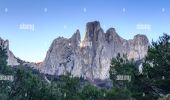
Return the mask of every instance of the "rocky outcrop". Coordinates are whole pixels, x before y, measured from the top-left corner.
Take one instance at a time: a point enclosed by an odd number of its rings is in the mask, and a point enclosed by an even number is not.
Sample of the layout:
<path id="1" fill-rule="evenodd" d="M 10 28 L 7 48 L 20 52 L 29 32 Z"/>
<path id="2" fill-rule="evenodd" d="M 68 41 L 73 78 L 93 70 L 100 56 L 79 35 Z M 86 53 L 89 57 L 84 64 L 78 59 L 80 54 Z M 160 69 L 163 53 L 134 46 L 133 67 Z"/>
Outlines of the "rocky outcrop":
<path id="1" fill-rule="evenodd" d="M 4 41 L 4 40 L 0 38 L 0 47 L 3 47 L 1 48 L 6 49 L 8 58 L 7 60 L 7 64 L 12 66 L 19 65 L 19 64 L 16 57 L 14 55 L 9 49 L 9 41 L 7 40 Z"/>
<path id="2" fill-rule="evenodd" d="M 114 28 L 112 28 L 108 29 L 105 34 L 103 30 L 100 26 L 100 23 L 97 21 L 93 21 L 95 22 L 90 22 L 86 24 L 86 28 L 85 37 L 81 42 L 80 33 L 78 30 L 74 33 L 72 37 L 68 39 L 61 37 L 58 38 L 54 40 L 50 47 L 48 51 L 45 59 L 43 63 L 42 62 L 41 72 L 44 73 L 54 75 L 62 75 L 67 73 L 71 73 L 73 76 L 82 77 L 86 79 L 92 80 L 99 79 L 104 80 L 108 78 L 109 78 L 109 73 L 110 63 L 112 58 L 117 56 L 118 53 L 122 54 L 120 55 L 126 54 L 129 59 L 134 58 L 132 59 L 138 60 L 142 59 L 146 55 L 149 43 L 148 38 L 144 35 L 138 35 L 134 36 L 134 38 L 130 40 L 126 40 L 122 38 L 119 36 Z"/>

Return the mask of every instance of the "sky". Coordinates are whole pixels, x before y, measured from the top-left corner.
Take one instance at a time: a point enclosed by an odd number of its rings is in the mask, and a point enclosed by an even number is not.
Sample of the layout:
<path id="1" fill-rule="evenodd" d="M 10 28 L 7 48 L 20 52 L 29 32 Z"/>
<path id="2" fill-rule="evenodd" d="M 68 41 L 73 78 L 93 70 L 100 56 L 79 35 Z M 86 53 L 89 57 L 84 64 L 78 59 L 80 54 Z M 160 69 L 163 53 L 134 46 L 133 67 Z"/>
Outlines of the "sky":
<path id="1" fill-rule="evenodd" d="M 83 39 L 85 32 L 85 27 L 87 22 L 96 21 L 100 21 L 101 26 L 105 32 L 110 27 L 115 28 L 118 34 L 125 39 L 131 39 L 137 34 L 145 34 L 148 38 L 150 42 L 153 40 L 155 41 L 164 33 L 170 34 L 170 1 L 166 0 L 0 0 L 0 37 L 9 40 L 9 47 L 16 57 L 18 57 L 23 60 L 33 62 L 40 62 L 44 60 L 46 53 L 54 39 L 60 36 L 62 36 L 69 39 L 78 28 L 81 34 L 81 38 Z"/>

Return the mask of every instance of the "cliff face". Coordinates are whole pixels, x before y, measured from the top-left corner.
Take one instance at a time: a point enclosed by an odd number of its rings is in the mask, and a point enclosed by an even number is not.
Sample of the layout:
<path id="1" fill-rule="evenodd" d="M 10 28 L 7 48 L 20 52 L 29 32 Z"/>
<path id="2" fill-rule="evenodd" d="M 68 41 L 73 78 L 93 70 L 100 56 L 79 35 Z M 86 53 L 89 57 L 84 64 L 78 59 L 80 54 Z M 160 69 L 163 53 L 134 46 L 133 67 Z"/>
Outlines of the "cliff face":
<path id="1" fill-rule="evenodd" d="M 16 66 L 14 65 L 19 65 L 19 62 L 18 64 L 17 59 L 14 55 L 9 49 L 9 41 L 7 40 L 4 41 L 4 40 L 0 38 L 0 47 L 3 47 L 1 48 L 6 49 L 8 58 L 7 60 L 7 64 L 9 65 Z"/>
<path id="2" fill-rule="evenodd" d="M 109 73 L 110 63 L 112 58 L 117 56 L 118 53 L 122 54 L 120 55 L 127 54 L 128 59 L 134 58 L 135 60 L 139 60 L 143 58 L 146 55 L 149 43 L 148 38 L 144 35 L 138 35 L 134 36 L 134 38 L 130 40 L 126 40 L 120 37 L 116 32 L 114 28 L 112 28 L 108 29 L 105 34 L 103 30 L 100 26 L 100 23 L 97 21 L 93 21 L 95 22 L 90 22 L 86 24 L 86 32 L 85 37 L 83 41 L 81 41 L 80 34 L 79 30 L 76 31 L 71 38 L 67 39 L 62 37 L 60 37 L 54 40 L 50 47 L 48 51 L 45 59 L 43 63 L 42 62 L 41 72 L 43 73 L 55 75 L 62 75 L 67 73 L 68 72 L 72 74 L 73 76 L 82 77 L 92 80 L 96 79 L 100 79 L 103 80 L 109 78 Z"/>

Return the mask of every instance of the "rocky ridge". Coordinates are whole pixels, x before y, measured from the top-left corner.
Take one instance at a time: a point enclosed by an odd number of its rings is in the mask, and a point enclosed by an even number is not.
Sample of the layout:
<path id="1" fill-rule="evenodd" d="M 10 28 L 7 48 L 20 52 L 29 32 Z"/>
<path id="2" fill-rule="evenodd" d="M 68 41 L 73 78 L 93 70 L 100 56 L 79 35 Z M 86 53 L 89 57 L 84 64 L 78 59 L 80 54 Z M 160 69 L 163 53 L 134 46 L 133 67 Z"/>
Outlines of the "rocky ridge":
<path id="1" fill-rule="evenodd" d="M 114 28 L 109 28 L 105 34 L 103 30 L 100 26 L 100 24 L 97 20 L 93 22 L 87 22 L 86 27 L 85 37 L 82 42 L 81 39 L 79 30 L 76 31 L 71 38 L 68 39 L 63 37 L 60 37 L 54 40 L 51 45 L 48 51 L 45 59 L 41 65 L 40 71 L 43 73 L 53 75 L 63 75 L 67 73 L 71 73 L 71 75 L 78 77 L 82 77 L 86 79 L 92 80 L 99 79 L 104 80 L 109 78 L 109 73 L 110 63 L 112 58 L 117 56 L 118 52 L 121 55 L 126 54 L 128 58 L 129 59 L 133 58 L 135 61 L 143 59 L 147 52 L 149 44 L 149 42 L 146 36 L 141 34 L 135 35 L 133 39 L 127 40 L 126 40 L 119 36 Z"/>

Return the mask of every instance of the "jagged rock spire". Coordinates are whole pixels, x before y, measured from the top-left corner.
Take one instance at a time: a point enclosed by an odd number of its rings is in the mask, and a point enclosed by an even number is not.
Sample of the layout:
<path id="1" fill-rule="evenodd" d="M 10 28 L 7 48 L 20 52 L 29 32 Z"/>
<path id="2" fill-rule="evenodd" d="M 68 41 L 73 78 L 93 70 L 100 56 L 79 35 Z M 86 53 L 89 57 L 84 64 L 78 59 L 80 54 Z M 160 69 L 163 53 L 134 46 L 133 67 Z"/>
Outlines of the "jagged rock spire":
<path id="1" fill-rule="evenodd" d="M 146 36 L 142 35 L 137 35 L 133 38 L 135 39 L 127 40 L 126 40 L 119 36 L 114 28 L 112 28 L 108 29 L 105 34 L 103 30 L 100 26 L 100 22 L 98 21 L 92 21 L 94 22 L 89 22 L 86 24 L 85 37 L 83 41 L 81 43 L 83 44 L 83 48 L 82 48 L 76 45 L 78 45 L 78 41 L 80 41 L 80 34 L 79 30 L 76 31 L 71 38 L 68 39 L 64 38 L 59 38 L 54 40 L 47 53 L 45 60 L 42 65 L 41 71 L 44 73 L 59 75 L 62 75 L 68 72 L 75 76 L 79 77 L 83 77 L 90 80 L 100 79 L 103 80 L 109 78 L 109 73 L 110 63 L 112 58 L 117 56 L 118 53 L 122 54 L 120 55 L 127 54 L 128 59 L 134 58 L 135 60 L 139 60 L 145 57 L 148 48 L 149 42 Z M 89 44 L 91 44 L 91 47 L 89 47 Z"/>
<path id="2" fill-rule="evenodd" d="M 7 64 L 10 65 L 15 66 L 13 65 L 18 65 L 19 64 L 16 57 L 14 55 L 9 49 L 9 41 L 7 40 L 3 40 L 0 36 L 0 47 L 3 47 L 1 48 L 6 49 L 8 58 L 7 60 Z"/>

